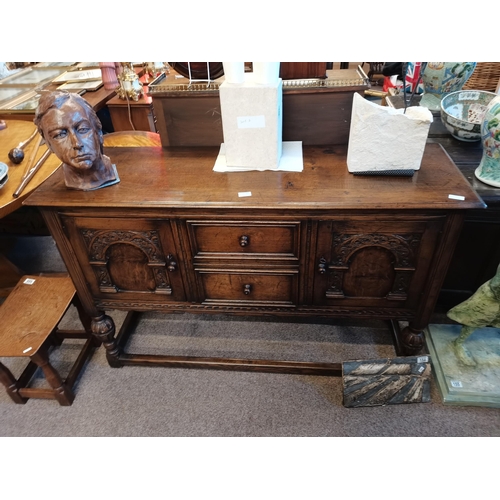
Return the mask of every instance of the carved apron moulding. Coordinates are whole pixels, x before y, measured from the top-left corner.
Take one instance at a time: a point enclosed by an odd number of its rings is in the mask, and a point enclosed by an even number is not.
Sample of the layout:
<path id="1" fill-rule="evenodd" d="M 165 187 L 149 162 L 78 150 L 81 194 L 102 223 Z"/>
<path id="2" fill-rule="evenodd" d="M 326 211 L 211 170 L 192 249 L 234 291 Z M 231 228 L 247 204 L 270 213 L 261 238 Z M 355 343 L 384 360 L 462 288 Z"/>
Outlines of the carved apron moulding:
<path id="1" fill-rule="evenodd" d="M 136 231 L 108 231 L 84 229 L 81 232 L 87 246 L 88 253 L 91 260 L 105 262 L 106 260 L 106 252 L 109 247 L 114 244 L 130 244 L 135 246 L 146 254 L 150 262 L 164 263 L 163 253 L 161 247 L 159 236 L 157 231 L 146 231 L 142 232 Z"/>
<path id="2" fill-rule="evenodd" d="M 420 245 L 421 235 L 417 234 L 394 235 L 372 234 L 353 235 L 336 233 L 333 237 L 332 260 L 331 265 L 336 266 L 348 267 L 348 263 L 353 253 L 365 247 L 372 247 L 376 246 L 384 248 L 390 251 L 396 257 L 395 267 L 402 267 L 404 268 L 413 267 L 416 260 L 416 251 Z"/>

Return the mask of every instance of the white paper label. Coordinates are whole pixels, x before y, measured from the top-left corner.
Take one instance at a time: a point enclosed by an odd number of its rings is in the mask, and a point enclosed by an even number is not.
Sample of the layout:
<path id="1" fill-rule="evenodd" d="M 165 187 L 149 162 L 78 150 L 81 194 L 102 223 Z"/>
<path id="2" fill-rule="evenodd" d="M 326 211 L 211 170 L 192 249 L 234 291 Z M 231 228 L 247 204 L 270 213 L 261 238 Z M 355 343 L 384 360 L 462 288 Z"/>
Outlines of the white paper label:
<path id="1" fill-rule="evenodd" d="M 425 369 L 425 367 L 424 366 L 420 366 L 418 370 L 419 373 L 422 373 Z"/>
<path id="2" fill-rule="evenodd" d="M 451 199 L 463 201 L 465 200 L 465 197 L 460 195 L 456 195 L 450 194 L 449 193 L 448 198 Z"/>
<path id="3" fill-rule="evenodd" d="M 31 285 L 35 283 L 35 279 L 32 279 L 29 278 L 25 279 L 23 283 L 26 284 Z"/>
<path id="4" fill-rule="evenodd" d="M 428 361 L 428 356 L 420 356 L 422 357 L 417 357 L 417 363 L 427 363 Z"/>
<path id="5" fill-rule="evenodd" d="M 457 388 L 461 388 L 463 387 L 461 382 L 457 380 L 451 380 L 450 383 L 452 387 Z"/>
<path id="6" fill-rule="evenodd" d="M 265 128 L 265 115 L 257 115 L 255 116 L 245 116 L 237 117 L 237 128 Z"/>
<path id="7" fill-rule="evenodd" d="M 28 347 L 30 348 L 26 348 L 24 351 L 23 349 L 23 353 L 26 353 L 32 350 L 32 347 Z"/>
<path id="8" fill-rule="evenodd" d="M 240 197 L 247 197 L 252 196 L 252 193 L 250 192 L 239 192 L 238 195 Z"/>

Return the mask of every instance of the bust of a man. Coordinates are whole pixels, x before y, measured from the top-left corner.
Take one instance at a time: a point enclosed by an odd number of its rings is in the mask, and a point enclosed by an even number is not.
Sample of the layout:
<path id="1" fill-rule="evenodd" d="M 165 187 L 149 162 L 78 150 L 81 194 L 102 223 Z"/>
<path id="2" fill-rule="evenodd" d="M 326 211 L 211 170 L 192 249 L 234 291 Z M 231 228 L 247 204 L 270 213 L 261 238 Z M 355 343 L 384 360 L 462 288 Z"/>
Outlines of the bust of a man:
<path id="1" fill-rule="evenodd" d="M 45 140 L 48 147 L 63 163 L 63 168 L 65 183 L 68 188 L 83 190 L 94 190 L 120 182 L 116 168 L 111 162 L 109 158 L 103 154 L 103 136 L 101 123 L 91 105 L 87 101 L 77 94 L 63 91 L 41 92 L 34 121 L 40 133 Z"/>

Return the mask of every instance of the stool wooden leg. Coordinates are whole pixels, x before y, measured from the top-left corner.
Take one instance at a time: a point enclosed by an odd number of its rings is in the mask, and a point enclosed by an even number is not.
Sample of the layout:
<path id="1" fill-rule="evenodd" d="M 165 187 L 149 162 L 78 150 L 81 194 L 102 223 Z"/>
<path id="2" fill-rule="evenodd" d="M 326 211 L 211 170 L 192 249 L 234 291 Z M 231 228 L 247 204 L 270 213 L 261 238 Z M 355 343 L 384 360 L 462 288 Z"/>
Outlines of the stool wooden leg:
<path id="1" fill-rule="evenodd" d="M 85 330 L 89 336 L 92 340 L 95 347 L 99 347 L 102 342 L 96 336 L 92 334 L 92 329 L 91 327 L 92 319 L 86 312 L 77 294 L 76 293 L 73 299 L 73 303 L 76 308 L 81 322 Z"/>
<path id="2" fill-rule="evenodd" d="M 63 406 L 70 406 L 74 400 L 74 392 L 64 384 L 59 374 L 51 364 L 50 365 L 48 354 L 42 347 L 41 349 L 31 357 L 32 361 L 38 365 L 42 370 L 48 383 L 53 388 L 55 399 Z"/>
<path id="3" fill-rule="evenodd" d="M 19 387 L 17 381 L 9 369 L 0 362 L 0 382 L 4 385 L 6 389 L 8 394 L 13 401 L 18 404 L 24 404 L 27 402 L 28 398 L 21 397 L 18 391 Z"/>

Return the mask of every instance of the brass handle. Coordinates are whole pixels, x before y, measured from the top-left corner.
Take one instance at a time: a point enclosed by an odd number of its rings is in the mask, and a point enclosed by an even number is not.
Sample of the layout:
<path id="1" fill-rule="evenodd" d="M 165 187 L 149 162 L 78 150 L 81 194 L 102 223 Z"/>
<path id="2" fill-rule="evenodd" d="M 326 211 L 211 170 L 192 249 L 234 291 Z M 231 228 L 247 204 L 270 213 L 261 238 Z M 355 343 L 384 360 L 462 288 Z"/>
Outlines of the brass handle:
<path id="1" fill-rule="evenodd" d="M 243 292 L 245 295 L 249 295 L 251 292 L 251 288 L 252 288 L 250 284 L 245 284 L 243 288 Z"/>
<path id="2" fill-rule="evenodd" d="M 323 258 L 320 258 L 318 266 L 318 270 L 319 274 L 326 274 L 327 270 L 326 259 L 322 257 Z"/>
<path id="3" fill-rule="evenodd" d="M 250 241 L 249 242 L 249 237 L 245 235 L 241 235 L 243 236 L 240 236 L 239 241 L 241 247 L 245 247 L 249 245 Z"/>
<path id="4" fill-rule="evenodd" d="M 174 259 L 173 255 L 169 254 L 167 257 L 167 268 L 169 272 L 173 272 L 177 270 L 177 263 Z"/>

